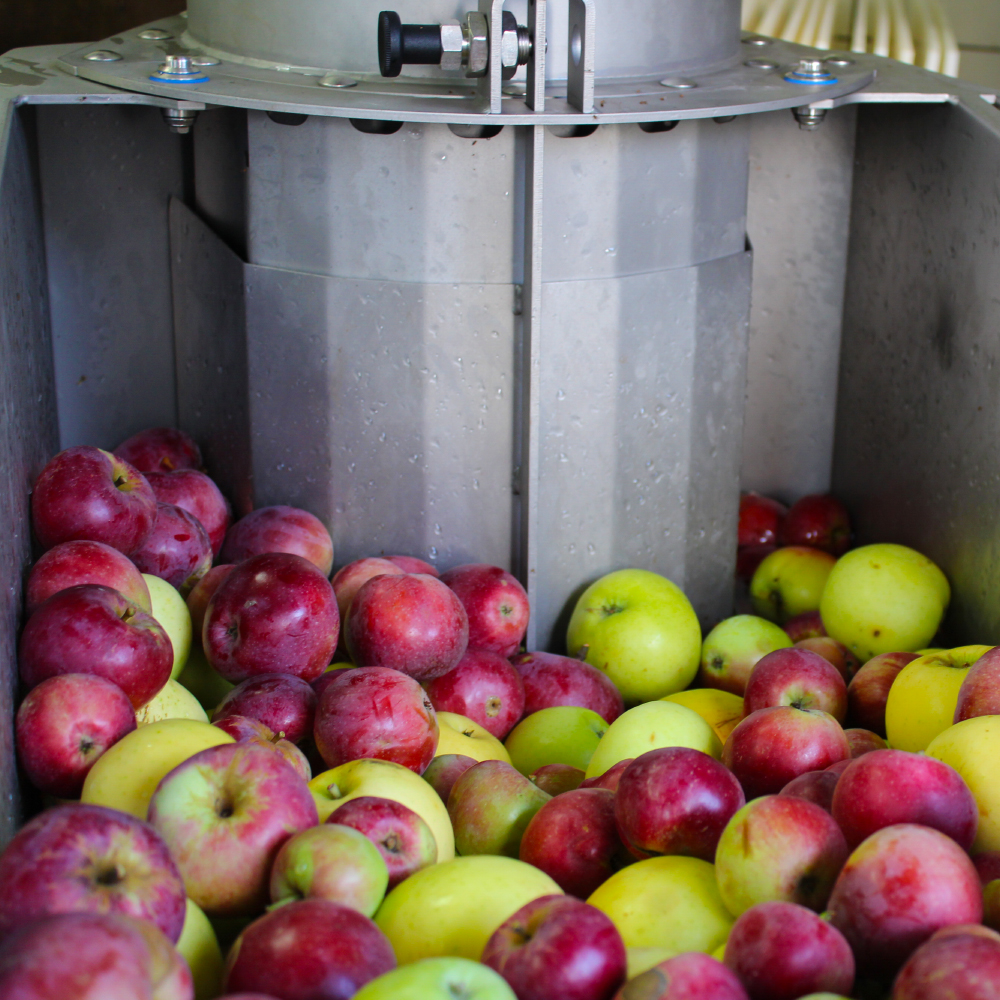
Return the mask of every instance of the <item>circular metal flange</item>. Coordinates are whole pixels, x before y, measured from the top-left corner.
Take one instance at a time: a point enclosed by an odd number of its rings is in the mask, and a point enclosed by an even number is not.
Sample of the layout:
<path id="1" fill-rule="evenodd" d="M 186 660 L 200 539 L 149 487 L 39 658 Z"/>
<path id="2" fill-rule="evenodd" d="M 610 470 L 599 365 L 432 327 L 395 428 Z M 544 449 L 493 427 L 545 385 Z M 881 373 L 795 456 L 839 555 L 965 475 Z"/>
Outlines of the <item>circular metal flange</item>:
<path id="1" fill-rule="evenodd" d="M 85 55 L 83 58 L 89 61 L 98 62 L 116 62 L 122 60 L 122 56 L 118 53 L 107 50 L 95 50 Z"/>

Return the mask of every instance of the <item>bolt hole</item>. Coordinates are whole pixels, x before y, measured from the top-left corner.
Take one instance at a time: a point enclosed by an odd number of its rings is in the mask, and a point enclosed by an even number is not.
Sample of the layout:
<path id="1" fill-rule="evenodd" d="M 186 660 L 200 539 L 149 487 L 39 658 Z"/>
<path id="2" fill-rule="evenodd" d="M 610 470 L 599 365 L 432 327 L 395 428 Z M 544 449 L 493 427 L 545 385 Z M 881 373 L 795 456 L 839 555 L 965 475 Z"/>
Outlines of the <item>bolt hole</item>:
<path id="1" fill-rule="evenodd" d="M 639 128 L 643 131 L 650 134 L 661 133 L 673 130 L 680 123 L 676 120 L 671 121 L 665 121 L 643 122 L 639 122 Z"/>
<path id="2" fill-rule="evenodd" d="M 403 122 L 397 121 L 373 120 L 351 118 L 349 120 L 351 125 L 358 131 L 366 134 L 383 135 L 390 135 L 399 131 L 402 127 Z"/>
<path id="3" fill-rule="evenodd" d="M 582 58 L 583 50 L 583 43 L 582 34 L 579 25 L 575 25 L 573 31 L 570 47 L 571 56 L 574 66 L 579 66 Z"/>

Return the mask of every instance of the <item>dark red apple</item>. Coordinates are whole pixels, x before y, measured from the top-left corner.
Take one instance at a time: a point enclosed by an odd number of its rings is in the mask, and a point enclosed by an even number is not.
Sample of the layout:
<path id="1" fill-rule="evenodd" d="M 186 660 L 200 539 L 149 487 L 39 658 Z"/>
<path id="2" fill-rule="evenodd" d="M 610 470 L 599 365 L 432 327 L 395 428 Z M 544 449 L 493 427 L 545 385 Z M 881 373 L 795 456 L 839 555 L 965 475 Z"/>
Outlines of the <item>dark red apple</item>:
<path id="1" fill-rule="evenodd" d="M 845 721 L 847 705 L 847 686 L 839 671 L 823 657 L 807 649 L 794 646 L 772 651 L 759 659 L 751 672 L 744 694 L 744 715 L 748 716 L 761 709 L 785 706 L 806 710 L 818 710 L 831 715 L 840 722 Z"/>
<path id="2" fill-rule="evenodd" d="M 831 813 L 834 790 L 844 769 L 852 761 L 846 760 L 833 765 L 825 769 L 807 772 L 794 779 L 781 789 L 780 794 L 801 798 L 818 805 L 826 811 Z"/>
<path id="3" fill-rule="evenodd" d="M 776 545 L 779 528 L 788 509 L 778 501 L 754 492 L 741 495 L 739 507 L 738 534 L 738 547 L 753 545 Z"/>
<path id="4" fill-rule="evenodd" d="M 0 939 L 25 923 L 48 915 L 78 911 L 123 914 L 148 920 L 174 942 L 179 939 L 185 918 L 186 900 L 184 883 L 165 843 L 150 825 L 126 813 L 95 805 L 71 804 L 46 810 L 28 823 L 11 840 L 0 857 Z"/>
<path id="5" fill-rule="evenodd" d="M 310 682 L 318 699 L 320 698 L 328 685 L 334 681 L 345 671 L 356 668 L 349 666 L 347 667 L 338 667 L 334 669 L 328 669 L 321 675 Z"/>
<path id="6" fill-rule="evenodd" d="M 901 824 L 880 829 L 861 844 L 849 858 L 835 884 L 828 907 L 832 924 L 848 939 L 861 972 L 877 976 L 891 975 L 904 963 L 911 953 L 937 930 L 951 924 L 980 923 L 983 911 L 982 890 L 976 869 L 964 851 L 951 838 L 931 828 L 913 824 Z"/>
<path id="7" fill-rule="evenodd" d="M 818 710 L 802 710 L 788 706 L 759 709 L 741 721 L 730 735 L 723 748 L 723 762 L 739 779 L 748 800 L 767 794 L 777 793 L 794 778 L 809 771 L 823 769 L 850 756 L 850 749 L 842 728 L 832 716 Z"/>
<path id="8" fill-rule="evenodd" d="M 47 598 L 60 591 L 73 586 L 90 583 L 103 585 L 119 591 L 131 602 L 147 613 L 151 612 L 151 601 L 147 585 L 136 565 L 120 551 L 100 542 L 85 540 L 76 540 L 59 544 L 45 552 L 33 566 L 26 582 L 25 591 L 26 615 L 30 616 Z"/>
<path id="9" fill-rule="evenodd" d="M 257 720 L 234 714 L 221 717 L 213 720 L 212 724 L 232 736 L 235 741 L 240 742 L 251 739 L 258 739 L 270 742 L 276 736 L 270 728 Z"/>
<path id="10" fill-rule="evenodd" d="M 945 1000 L 950 997 L 962 1000 L 994 1000 L 1000 993 L 1000 939 L 982 934 L 983 928 L 961 927 L 952 929 L 948 935 L 940 937 L 936 934 L 913 953 L 901 970 L 893 985 L 892 1000 Z"/>
<path id="11" fill-rule="evenodd" d="M 865 663 L 853 677 L 848 687 L 848 718 L 852 726 L 867 729 L 884 738 L 886 734 L 885 721 L 885 709 L 890 687 L 898 674 L 906 664 L 917 658 L 917 654 L 910 652 L 891 652 L 877 655 Z"/>
<path id="12" fill-rule="evenodd" d="M 29 619 L 21 636 L 19 654 L 21 679 L 29 689 L 48 678 L 70 673 L 90 674 L 103 677 L 122 689 L 136 708 L 141 707 L 159 691 L 170 677 L 174 653 L 169 639 L 160 624 L 114 589 L 95 584 L 83 584 L 61 591 L 46 600 Z"/>
<path id="13" fill-rule="evenodd" d="M 196 469 L 202 466 L 202 458 L 199 447 L 191 437 L 181 430 L 167 427 L 159 427 L 141 431 L 124 441 L 114 450 L 114 454 L 144 473 L 157 471 L 168 472 L 180 469 Z"/>
<path id="14" fill-rule="evenodd" d="M 186 468 L 168 472 L 148 472 L 146 477 L 158 501 L 180 507 L 190 513 L 203 525 L 210 539 L 213 555 L 218 556 L 231 520 L 231 508 L 215 482 L 206 474 L 194 468 Z"/>
<path id="15" fill-rule="evenodd" d="M 557 763 L 544 765 L 529 775 L 529 779 L 538 787 L 550 795 L 555 796 L 580 787 L 585 778 L 585 772 L 571 765 Z"/>
<path id="16" fill-rule="evenodd" d="M 548 874 L 566 893 L 585 899 L 615 872 L 615 862 L 625 853 L 615 822 L 614 793 L 602 788 L 581 788 L 561 794 L 545 803 L 528 824 L 521 840 L 519 858 Z"/>
<path id="17" fill-rule="evenodd" d="M 860 667 L 860 661 L 848 647 L 828 636 L 821 636 L 802 639 L 795 642 L 795 647 L 808 650 L 821 656 L 833 665 L 843 677 L 845 684 L 849 683 Z"/>
<path id="18" fill-rule="evenodd" d="M 256 509 L 238 521 L 228 530 L 220 555 L 221 562 L 238 563 L 255 556 L 268 553 L 290 553 L 304 558 L 320 569 L 324 576 L 329 576 L 333 563 L 333 543 L 329 533 L 321 521 L 311 513 L 294 507 L 280 505 Z"/>
<path id="19" fill-rule="evenodd" d="M 156 501 L 148 482 L 135 468 L 106 451 L 88 446 L 77 446 L 59 453 L 46 465 L 35 484 L 31 499 L 32 521 L 36 537 L 44 550 L 64 542 L 81 539 L 101 542 L 128 555 L 140 548 L 152 531 L 156 516 Z"/>
<path id="20" fill-rule="evenodd" d="M 518 580 L 500 567 L 477 563 L 458 566 L 447 571 L 439 578 L 458 596 L 468 616 L 468 639 L 469 649 L 490 651 L 507 658 L 518 651 L 527 627 L 530 610 L 527 594 Z"/>
<path id="21" fill-rule="evenodd" d="M 627 967 L 625 946 L 615 925 L 602 911 L 579 900 L 560 895 L 538 897 L 523 906 L 501 924 L 488 940 L 480 961 L 502 975 L 520 1000 L 607 1000 L 626 978 Z"/>
<path id="22" fill-rule="evenodd" d="M 853 761 L 840 777 L 832 804 L 832 813 L 852 850 L 877 830 L 899 823 L 919 824 L 939 830 L 952 838 L 967 852 L 975 839 L 979 816 L 976 800 L 958 772 L 948 765 L 931 757 L 899 750 L 885 749 L 871 752 Z"/>
<path id="23" fill-rule="evenodd" d="M 988 850 L 977 854 L 971 859 L 980 877 L 981 882 L 984 887 L 990 882 L 1000 878 L 1000 850 Z"/>
<path id="24" fill-rule="evenodd" d="M 424 574 L 439 577 L 440 573 L 434 566 L 416 557 L 401 555 L 392 555 L 384 558 L 396 565 L 404 571 L 402 572 Z"/>
<path id="25" fill-rule="evenodd" d="M 204 618 L 211 598 L 233 568 L 233 564 L 220 564 L 209 569 L 207 573 L 199 579 L 186 597 L 186 602 L 192 621 L 192 632 L 199 643 L 201 640 Z"/>
<path id="26" fill-rule="evenodd" d="M 436 710 L 456 713 L 471 719 L 500 740 L 504 739 L 523 714 L 525 703 L 524 686 L 519 673 L 506 659 L 490 651 L 469 649 L 453 669 L 427 683 L 426 690 Z"/>
<path id="27" fill-rule="evenodd" d="M 208 605 L 202 631 L 203 648 L 210 664 L 227 680 L 237 683 L 250 677 L 273 673 L 288 673 L 311 682 L 327 668 L 337 643 L 339 618 L 332 588 L 324 573 L 301 556 L 287 553 L 265 553 L 248 559 L 235 567 L 216 590 Z"/>
<path id="28" fill-rule="evenodd" d="M 347 614 L 354 596 L 364 583 L 376 576 L 385 575 L 403 575 L 406 571 L 393 561 L 377 557 L 367 557 L 354 561 L 340 568 L 333 576 L 331 582 L 335 593 L 342 622 L 346 624 Z"/>
<path id="29" fill-rule="evenodd" d="M 451 790 L 463 773 L 478 762 L 473 758 L 459 754 L 443 754 L 433 758 L 431 762 L 421 775 L 435 790 L 446 806 Z"/>
<path id="30" fill-rule="evenodd" d="M 212 562 L 212 547 L 208 534 L 196 517 L 180 507 L 158 502 L 154 529 L 142 546 L 132 553 L 131 558 L 142 572 L 163 579 L 184 595 L 210 570 Z"/>
<path id="31" fill-rule="evenodd" d="M 847 737 L 852 759 L 877 750 L 887 749 L 888 745 L 884 739 L 873 732 L 865 729 L 855 728 L 853 729 L 845 729 L 845 736 Z"/>
<path id="32" fill-rule="evenodd" d="M 736 973 L 752 1000 L 793 1000 L 813 993 L 848 994 L 854 985 L 855 965 L 850 946 L 842 934 L 810 909 L 793 903 L 774 901 L 757 904 L 739 916 L 732 928 L 725 946 L 725 964 Z"/>
<path id="33" fill-rule="evenodd" d="M 794 643 L 808 639 L 826 637 L 827 633 L 823 624 L 819 611 L 810 611 L 798 615 L 791 618 L 782 626 Z"/>
<path id="34" fill-rule="evenodd" d="M 86 674 L 65 674 L 44 680 L 29 692 L 18 710 L 15 727 L 18 757 L 30 781 L 43 792 L 62 798 L 78 798 L 87 773 L 103 752 L 136 727 L 135 710 L 125 693 L 116 685 L 100 677 Z"/>
<path id="35" fill-rule="evenodd" d="M 435 711 L 427 694 L 415 680 L 403 673 L 386 667 L 363 667 L 346 671 L 325 689 L 317 707 L 314 728 L 316 747 L 329 768 L 360 758 L 374 758 L 392 761 L 421 774 L 433 759 L 438 737 L 438 725 Z"/>
<path id="36" fill-rule="evenodd" d="M 357 664 L 394 668 L 420 681 L 428 681 L 445 674 L 459 663 L 468 646 L 468 618 L 458 596 L 442 581 L 426 574 L 376 575 L 361 586 L 351 603 L 345 625 L 345 640 L 352 661 Z"/>
<path id="37" fill-rule="evenodd" d="M 787 512 L 778 530 L 778 545 L 783 546 L 807 546 L 820 549 L 840 557 L 851 545 L 851 525 L 847 509 L 840 500 L 830 494 L 805 496 L 796 501 Z"/>
<path id="38" fill-rule="evenodd" d="M 385 861 L 389 871 L 389 891 L 416 871 L 435 863 L 437 859 L 437 845 L 433 832 L 421 816 L 400 802 L 375 796 L 360 796 L 340 805 L 328 818 L 326 822 L 348 826 L 365 835 L 377 848 Z"/>
<path id="39" fill-rule="evenodd" d="M 994 647 L 977 660 L 970 668 L 960 688 L 954 718 L 955 723 L 979 716 L 1000 714 L 1000 647 Z"/>
<path id="40" fill-rule="evenodd" d="M 354 909 L 325 900 L 311 899 L 288 903 L 255 920 L 238 937 L 227 957 L 224 987 L 227 994 L 241 991 L 258 992 L 288 1000 L 348 1000 L 368 981 L 396 967 L 396 961 L 390 942 L 372 921 Z"/>
<path id="41" fill-rule="evenodd" d="M 521 675 L 525 691 L 525 715 L 550 707 L 569 706 L 583 707 L 594 711 L 611 724 L 624 710 L 623 698 L 615 684 L 600 670 L 578 659 L 539 651 L 515 655 L 511 661 Z"/>
<path id="42" fill-rule="evenodd" d="M 240 683 L 225 696 L 213 713 L 213 723 L 229 715 L 241 716 L 258 721 L 279 737 L 296 744 L 312 733 L 317 703 L 316 693 L 308 682 L 289 674 L 266 674 L 250 678 Z"/>
<path id="43" fill-rule="evenodd" d="M 664 961 L 633 978 L 615 994 L 614 1000 L 748 1000 L 748 995 L 736 976 L 721 962 L 706 954 L 698 952 L 686 952 Z"/>
<path id="44" fill-rule="evenodd" d="M 615 796 L 615 818 L 622 841 L 634 851 L 643 855 L 664 854 L 693 856 L 711 862 L 714 858 L 719 838 L 730 819 L 745 803 L 743 791 L 732 772 L 708 755 L 700 751 L 682 747 L 669 747 L 651 750 L 637 757 L 622 773 Z"/>
<path id="45" fill-rule="evenodd" d="M 586 779 L 581 784 L 581 788 L 602 788 L 615 792 L 625 769 L 632 763 L 633 758 L 627 758 L 618 762 L 601 775 Z"/>

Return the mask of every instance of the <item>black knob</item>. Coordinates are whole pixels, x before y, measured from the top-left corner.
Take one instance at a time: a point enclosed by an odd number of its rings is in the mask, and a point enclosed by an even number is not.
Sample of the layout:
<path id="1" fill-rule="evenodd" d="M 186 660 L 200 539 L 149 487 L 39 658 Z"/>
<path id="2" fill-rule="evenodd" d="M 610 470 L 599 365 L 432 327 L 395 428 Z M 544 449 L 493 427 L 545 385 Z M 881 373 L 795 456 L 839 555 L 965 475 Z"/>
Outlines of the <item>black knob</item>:
<path id="1" fill-rule="evenodd" d="M 393 11 L 381 11 L 378 17 L 378 44 L 380 72 L 385 77 L 399 76 L 403 65 L 414 64 L 439 64 L 442 56 L 440 25 L 402 24 L 399 15 Z"/>

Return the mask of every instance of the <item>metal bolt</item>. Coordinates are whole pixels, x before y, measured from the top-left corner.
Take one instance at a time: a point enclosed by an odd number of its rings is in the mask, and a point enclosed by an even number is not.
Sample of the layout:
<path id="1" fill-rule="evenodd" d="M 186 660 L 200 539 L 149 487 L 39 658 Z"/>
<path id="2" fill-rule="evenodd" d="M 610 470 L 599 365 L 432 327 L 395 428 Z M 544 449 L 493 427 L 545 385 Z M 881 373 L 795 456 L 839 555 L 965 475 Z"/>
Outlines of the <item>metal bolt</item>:
<path id="1" fill-rule="evenodd" d="M 115 52 L 107 50 L 95 50 L 85 55 L 84 59 L 89 61 L 102 62 L 108 62 L 121 61 L 122 56 Z"/>
<path id="2" fill-rule="evenodd" d="M 358 81 L 352 78 L 332 73 L 324 75 L 318 82 L 320 86 L 336 89 L 345 89 L 357 86 Z"/>
<path id="3" fill-rule="evenodd" d="M 189 133 L 194 123 L 197 116 L 197 111 L 186 109 L 163 108 L 161 109 L 164 120 L 173 132 L 181 135 L 185 135 Z"/>
<path id="4" fill-rule="evenodd" d="M 186 55 L 168 55 L 165 61 L 161 66 L 159 72 L 165 75 L 179 76 L 186 75 L 190 75 L 192 71 L 190 57 Z"/>
<path id="5" fill-rule="evenodd" d="M 777 63 L 770 60 L 753 58 L 745 61 L 744 65 L 750 68 L 762 70 L 772 70 L 777 68 Z"/>
<path id="6" fill-rule="evenodd" d="M 144 30 L 139 32 L 138 37 L 145 40 L 155 41 L 156 40 L 167 40 L 173 38 L 172 34 L 162 29 L 153 28 Z"/>
<path id="7" fill-rule="evenodd" d="M 509 11 L 504 11 L 502 21 L 501 49 L 502 79 L 509 79 L 514 76 L 519 66 L 527 63 L 532 51 L 532 40 L 527 28 L 518 25 L 515 15 Z"/>
<path id="8" fill-rule="evenodd" d="M 818 58 L 803 58 L 793 68 L 786 73 L 784 79 L 789 82 L 801 84 L 829 84 L 835 82 L 835 77 L 827 70 L 822 59 Z"/>
<path id="9" fill-rule="evenodd" d="M 792 113 L 799 125 L 800 129 L 808 131 L 813 131 L 819 128 L 826 116 L 827 112 L 825 109 L 819 109 L 808 106 L 804 106 L 791 109 Z"/>
<path id="10" fill-rule="evenodd" d="M 672 89 L 682 90 L 693 89 L 697 87 L 697 83 L 691 80 L 683 78 L 670 77 L 659 80 L 661 86 Z"/>

